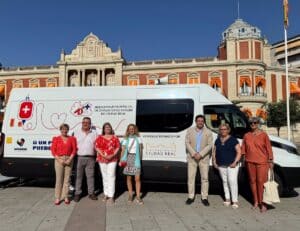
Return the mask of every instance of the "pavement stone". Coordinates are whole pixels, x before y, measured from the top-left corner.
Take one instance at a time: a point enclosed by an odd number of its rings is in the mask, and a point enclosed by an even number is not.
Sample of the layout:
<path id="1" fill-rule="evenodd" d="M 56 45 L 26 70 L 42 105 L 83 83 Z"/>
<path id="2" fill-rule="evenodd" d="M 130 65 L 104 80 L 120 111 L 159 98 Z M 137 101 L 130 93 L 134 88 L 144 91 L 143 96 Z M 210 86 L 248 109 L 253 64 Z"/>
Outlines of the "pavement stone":
<path id="1" fill-rule="evenodd" d="M 300 196 L 291 198 L 281 198 L 281 203 L 274 205 L 275 209 L 271 209 L 267 213 L 262 214 L 257 210 L 252 210 L 251 205 L 244 197 L 240 196 L 239 199 L 240 208 L 235 210 L 230 207 L 223 206 L 221 195 L 209 195 L 210 207 L 203 206 L 199 195 L 191 206 L 185 205 L 187 194 L 178 192 L 148 192 L 144 198 L 144 205 L 139 205 L 135 202 L 128 204 L 127 199 L 127 192 L 122 193 L 116 200 L 115 205 L 106 205 L 100 200 L 94 201 L 84 198 L 77 204 L 73 202 L 69 206 L 62 204 L 55 207 L 53 199 L 54 189 L 47 187 L 16 187 L 14 188 L 6 188 L 0 190 L 0 231 L 30 231 L 34 230 L 43 231 L 83 230 L 132 231 L 154 231 L 158 230 L 163 231 L 222 230 L 239 231 L 248 230 L 270 230 L 275 231 L 279 230 L 298 231 L 300 226 Z M 296 191 L 300 192 L 299 187 Z"/>

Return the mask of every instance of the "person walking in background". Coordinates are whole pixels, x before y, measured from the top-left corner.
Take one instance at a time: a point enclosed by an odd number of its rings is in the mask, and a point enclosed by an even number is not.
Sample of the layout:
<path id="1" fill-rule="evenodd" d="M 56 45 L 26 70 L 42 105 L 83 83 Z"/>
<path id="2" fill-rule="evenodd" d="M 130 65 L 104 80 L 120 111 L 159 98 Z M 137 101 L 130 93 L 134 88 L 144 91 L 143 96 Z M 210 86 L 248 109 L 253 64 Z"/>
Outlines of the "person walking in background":
<path id="1" fill-rule="evenodd" d="M 209 206 L 208 197 L 209 183 L 208 181 L 209 163 L 213 142 L 213 136 L 211 131 L 205 127 L 205 117 L 202 115 L 197 115 L 195 119 L 196 126 L 192 127 L 188 129 L 186 134 L 185 141 L 187 151 L 188 173 L 188 199 L 186 200 L 186 204 L 189 205 L 193 203 L 195 199 L 195 180 L 198 166 L 200 170 L 201 180 L 201 201 L 205 206 Z"/>
<path id="2" fill-rule="evenodd" d="M 273 154 L 271 144 L 268 136 L 263 130 L 259 129 L 260 119 L 257 117 L 253 117 L 249 120 L 251 128 L 251 131 L 245 134 L 243 139 L 242 148 L 242 152 L 245 156 L 245 162 L 248 174 L 254 203 L 253 208 L 259 207 L 261 212 L 266 212 L 267 208 L 265 204 L 263 204 L 263 192 L 264 184 L 268 178 L 268 172 L 269 168 L 273 169 Z"/>
<path id="3" fill-rule="evenodd" d="M 126 175 L 126 179 L 129 196 L 128 198 L 128 202 L 133 202 L 133 190 L 132 179 L 134 175 L 135 180 L 136 196 L 136 200 L 138 204 L 143 204 L 143 200 L 141 198 L 141 181 L 140 177 L 141 171 L 142 147 L 142 141 L 139 135 L 137 126 L 133 124 L 129 124 L 127 128 L 125 136 L 122 142 L 122 148 L 121 161 L 126 162 L 126 166 L 123 171 L 124 175 Z"/>
<path id="4" fill-rule="evenodd" d="M 94 186 L 95 157 L 96 157 L 94 148 L 95 144 L 95 140 L 97 139 L 97 132 L 91 128 L 91 119 L 88 117 L 84 117 L 82 121 L 82 126 L 80 130 L 74 131 L 74 135 L 77 139 L 77 147 L 78 145 L 77 158 L 76 181 L 74 201 L 77 202 L 80 200 L 82 192 L 82 182 L 85 170 L 87 182 L 89 198 L 92 200 L 96 200 L 98 199 L 94 192 Z"/>
<path id="5" fill-rule="evenodd" d="M 240 146 L 238 140 L 234 137 L 230 135 L 230 126 L 226 123 L 219 126 L 219 136 L 216 140 L 214 145 L 212 157 L 214 167 L 218 170 L 222 179 L 224 192 L 225 194 L 225 198 L 224 205 L 227 206 L 231 205 L 232 200 L 232 207 L 236 209 L 238 206 L 238 174 L 239 170 L 238 163 L 241 157 L 241 151 Z"/>
<path id="6" fill-rule="evenodd" d="M 110 123 L 104 123 L 102 130 L 102 135 L 98 136 L 95 142 L 95 148 L 97 152 L 97 160 L 99 164 L 102 176 L 104 197 L 102 201 L 106 201 L 112 205 L 114 202 L 115 185 L 116 173 L 116 167 L 118 159 L 118 154 L 120 147 L 119 138 L 114 135 L 112 127 Z"/>
<path id="7" fill-rule="evenodd" d="M 76 138 L 68 135 L 69 128 L 69 124 L 63 124 L 59 127 L 61 135 L 52 138 L 51 151 L 55 159 L 55 174 L 56 178 L 55 183 L 55 205 L 59 205 L 62 199 L 63 199 L 66 205 L 70 203 L 68 196 L 69 178 L 71 173 L 73 163 L 73 159 L 76 154 L 77 148 Z"/>

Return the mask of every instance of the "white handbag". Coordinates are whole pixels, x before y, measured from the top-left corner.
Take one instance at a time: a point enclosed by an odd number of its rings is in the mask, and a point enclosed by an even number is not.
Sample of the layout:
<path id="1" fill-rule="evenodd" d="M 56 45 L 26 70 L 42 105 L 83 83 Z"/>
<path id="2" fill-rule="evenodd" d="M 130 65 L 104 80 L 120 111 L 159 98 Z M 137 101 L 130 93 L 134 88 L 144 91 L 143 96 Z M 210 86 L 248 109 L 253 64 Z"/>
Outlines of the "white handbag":
<path id="1" fill-rule="evenodd" d="M 274 177 L 274 173 L 272 169 L 269 169 L 268 176 L 268 181 L 264 183 L 263 201 L 263 202 L 267 204 L 278 203 L 280 202 L 279 194 L 278 193 L 278 184 L 275 182 Z"/>

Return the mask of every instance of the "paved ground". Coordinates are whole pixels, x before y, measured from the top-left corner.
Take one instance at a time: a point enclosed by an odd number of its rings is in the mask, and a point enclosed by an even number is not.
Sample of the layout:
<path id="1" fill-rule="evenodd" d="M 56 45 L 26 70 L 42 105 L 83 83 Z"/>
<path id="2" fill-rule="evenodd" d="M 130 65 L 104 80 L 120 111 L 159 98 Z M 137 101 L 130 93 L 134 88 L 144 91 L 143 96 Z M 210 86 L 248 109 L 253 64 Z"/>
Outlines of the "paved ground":
<path id="1" fill-rule="evenodd" d="M 231 207 L 227 208 L 222 205 L 222 199 L 218 194 L 210 195 L 209 198 L 211 205 L 209 208 L 203 207 L 198 198 L 192 206 L 185 206 L 186 193 L 181 189 L 171 186 L 164 186 L 161 190 L 160 186 L 155 186 L 157 192 L 147 192 L 144 198 L 145 204 L 141 206 L 135 203 L 127 204 L 127 192 L 121 193 L 113 206 L 105 206 L 101 200 L 94 202 L 85 198 L 77 204 L 73 202 L 69 205 L 62 204 L 58 206 L 53 205 L 53 188 L 43 185 L 34 185 L 34 187 L 25 186 L 0 189 L 0 231 L 18 231 L 49 230 L 53 231 L 66 230 L 104 230 L 111 231 L 120 230 L 124 231 L 157 230 L 175 231 L 196 230 L 228 230 L 232 231 L 237 230 L 299 230 L 300 224 L 300 196 L 291 198 L 282 198 L 282 202 L 277 205 L 275 209 L 269 210 L 266 214 L 262 214 L 258 211 L 251 210 L 249 202 L 240 195 L 240 208 L 236 210 L 232 209 Z M 300 187 L 296 190 L 300 193 Z"/>

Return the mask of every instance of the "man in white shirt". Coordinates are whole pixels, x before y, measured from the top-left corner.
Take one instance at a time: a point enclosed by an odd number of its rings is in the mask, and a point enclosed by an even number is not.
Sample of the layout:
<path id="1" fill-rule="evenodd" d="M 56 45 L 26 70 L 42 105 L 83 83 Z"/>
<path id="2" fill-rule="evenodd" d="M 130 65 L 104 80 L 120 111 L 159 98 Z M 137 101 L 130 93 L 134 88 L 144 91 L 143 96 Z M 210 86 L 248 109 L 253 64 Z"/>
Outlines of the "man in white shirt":
<path id="1" fill-rule="evenodd" d="M 98 199 L 94 192 L 94 177 L 95 159 L 96 155 L 94 147 L 97 136 L 97 132 L 91 129 L 91 119 L 88 117 L 84 117 L 82 121 L 82 128 L 74 132 L 74 136 L 76 137 L 77 141 L 77 155 L 78 161 L 77 159 L 76 181 L 76 185 L 74 201 L 78 202 L 80 199 L 82 191 L 82 180 L 85 172 L 86 173 L 88 190 L 89 198 L 93 200 L 97 200 Z"/>

